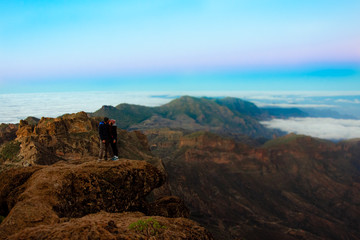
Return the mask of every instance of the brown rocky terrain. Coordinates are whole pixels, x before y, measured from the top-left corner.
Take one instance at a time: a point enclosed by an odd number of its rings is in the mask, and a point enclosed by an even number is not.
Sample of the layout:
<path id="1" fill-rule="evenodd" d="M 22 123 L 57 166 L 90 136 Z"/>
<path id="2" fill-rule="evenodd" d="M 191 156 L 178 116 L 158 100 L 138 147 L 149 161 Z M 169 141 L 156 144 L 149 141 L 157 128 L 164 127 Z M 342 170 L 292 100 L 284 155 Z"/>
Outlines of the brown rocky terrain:
<path id="1" fill-rule="evenodd" d="M 12 159 L 1 159 L 3 168 L 8 164 L 14 167 L 14 165 L 21 166 L 28 166 L 36 164 L 43 165 L 49 165 L 62 160 L 69 162 L 82 162 L 97 159 L 99 151 L 99 142 L 97 128 L 101 118 L 90 118 L 85 112 L 65 115 L 57 118 L 43 118 L 37 123 L 33 121 L 31 123 L 26 120 L 20 122 L 19 126 L 13 131 L 13 135 L 7 139 L 20 147 L 14 150 L 11 155 Z M 146 160 L 161 168 L 161 160 L 153 156 L 150 151 L 146 136 L 138 131 L 129 132 L 118 128 L 118 141 L 119 157 L 141 160 Z"/>
<path id="2" fill-rule="evenodd" d="M 5 169 L 11 168 L 17 165 L 15 160 L 19 160 L 17 156 L 20 149 L 20 143 L 15 140 L 16 136 L 16 133 L 18 129 L 18 124 L 1 124 L 0 127 L 0 172 Z"/>
<path id="3" fill-rule="evenodd" d="M 147 234 L 130 229 L 129 225 L 143 219 L 149 219 L 142 213 L 125 213 L 134 211 L 163 213 L 170 218 L 160 217 L 154 217 L 165 229 L 159 229 L 157 239 L 212 239 L 209 233 L 193 221 L 183 218 L 188 216 L 188 210 L 177 198 L 173 197 L 159 200 L 153 203 L 149 203 L 144 199 L 153 189 L 162 185 L 166 178 L 161 171 L 144 161 L 127 160 L 122 159 L 119 161 L 89 162 L 81 164 L 72 164 L 60 162 L 50 166 L 37 166 L 4 171 L 0 177 L 1 184 L 0 189 L 0 214 L 6 216 L 0 227 L 0 239 L 147 239 Z"/>
<path id="4" fill-rule="evenodd" d="M 162 129 L 164 130 L 150 130 L 146 132 L 154 154 L 162 158 L 167 172 L 172 193 L 182 198 L 191 211 L 191 218 L 199 222 L 211 230 L 215 239 L 360 239 L 360 141 L 342 142 L 338 144 L 305 136 L 290 135 L 270 141 L 260 147 L 254 147 L 209 133 L 203 132 L 187 134 L 180 131 Z"/>
<path id="5" fill-rule="evenodd" d="M 82 239 L 86 240 L 91 239 L 99 239 L 110 240 L 114 239 L 132 240 L 155 239 L 163 240 L 180 239 L 202 239 L 207 240 L 212 238 L 205 229 L 189 219 L 181 218 L 166 218 L 158 216 L 152 218 L 160 223 L 166 229 L 162 229 L 154 236 L 149 236 L 145 234 L 139 233 L 129 228 L 129 225 L 140 220 L 146 221 L 150 218 L 139 212 L 112 213 L 100 212 L 101 213 L 91 214 L 84 217 L 57 224 L 45 226 L 40 226 L 27 229 L 10 237 L 9 240 L 18 239 L 37 239 L 41 240 L 46 239 Z"/>
<path id="6" fill-rule="evenodd" d="M 85 112 L 80 112 L 76 114 L 65 115 L 57 118 L 42 118 L 37 125 L 28 124 L 27 121 L 21 121 L 17 135 L 17 139 L 21 144 L 21 148 L 20 155 L 22 159 L 27 159 L 27 164 L 51 164 L 61 159 L 72 160 L 77 160 L 97 156 L 99 151 L 98 134 L 97 129 L 100 119 L 93 118 L 89 118 Z M 123 157 L 127 157 L 131 156 L 141 159 L 152 157 L 148 150 L 147 140 L 145 136 L 139 132 L 129 132 L 119 129 L 119 155 Z M 48 159 L 47 156 L 56 156 L 56 158 Z"/>
<path id="7" fill-rule="evenodd" d="M 122 162 L 96 162 L 98 151 L 97 126 L 99 119 L 91 118 L 84 112 L 54 118 L 42 118 L 38 123 L 20 122 L 16 139 L 9 138 L 1 153 L 0 202 L 1 214 L 6 217 L 0 228 L 11 239 L 48 239 L 49 235 L 62 239 L 73 237 L 80 239 L 147 239 L 149 235 L 129 228 L 130 224 L 140 219 L 145 220 L 151 216 L 167 229 L 160 229 L 156 239 L 211 239 L 208 232 L 193 221 L 183 218 L 189 216 L 186 206 L 190 209 L 190 218 L 210 230 L 216 239 L 360 239 L 360 140 L 354 140 L 335 143 L 305 136 L 289 135 L 269 141 L 262 145 L 257 141 L 246 140 L 240 142 L 230 137 L 225 137 L 207 132 L 195 132 L 173 129 L 147 129 L 142 133 L 138 131 L 129 132 L 119 129 L 119 151 Z M 15 211 L 23 205 L 30 211 L 25 217 Z M 18 222 L 19 226 L 26 225 L 21 231 L 15 231 Z M 113 186 L 130 186 L 124 189 Z M 19 167 L 13 171 L 4 169 Z M 140 162 L 124 159 L 145 160 Z M 130 180 L 139 179 L 138 183 Z M 166 196 L 172 194 L 180 197 Z"/>
<path id="8" fill-rule="evenodd" d="M 38 122 L 21 121 L 18 127 L 15 140 L 13 135 L 7 140 L 15 145 L 5 159 L 1 159 L 0 190 L 0 215 L 5 217 L 0 226 L 0 239 L 212 239 L 209 232 L 192 220 L 187 219 L 189 212 L 182 200 L 174 196 L 164 196 L 170 193 L 166 185 L 167 176 L 161 161 L 150 152 L 146 136 L 137 131 L 129 132 L 119 129 L 118 134 L 119 161 L 96 161 L 99 149 L 97 127 L 100 119 L 90 118 L 84 111 L 76 114 L 66 115 L 56 118 L 43 118 Z M 152 215 L 150 225 L 157 224 L 157 228 L 153 227 L 154 232 L 147 232 L 138 228 L 130 228 L 130 224 L 137 224 L 141 220 L 147 221 Z"/>

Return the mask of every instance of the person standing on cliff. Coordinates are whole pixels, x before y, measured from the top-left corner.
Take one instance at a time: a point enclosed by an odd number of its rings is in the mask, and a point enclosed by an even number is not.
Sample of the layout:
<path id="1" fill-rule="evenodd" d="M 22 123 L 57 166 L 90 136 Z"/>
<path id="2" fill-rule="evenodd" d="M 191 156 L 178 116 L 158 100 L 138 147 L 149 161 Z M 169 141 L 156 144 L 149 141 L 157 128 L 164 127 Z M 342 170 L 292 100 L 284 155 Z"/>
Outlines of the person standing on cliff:
<path id="1" fill-rule="evenodd" d="M 117 139 L 117 130 L 116 121 L 112 119 L 109 121 L 110 127 L 110 132 L 111 140 L 110 144 L 113 152 L 114 157 L 113 155 L 112 161 L 113 159 L 114 161 L 119 159 L 118 156 Z"/>
<path id="2" fill-rule="evenodd" d="M 99 157 L 98 161 L 105 160 L 107 160 L 107 156 L 110 140 L 111 140 L 109 128 L 109 120 L 106 116 L 104 119 L 104 120 L 99 123 L 99 129 L 98 127 L 99 132 L 100 142 L 100 148 Z"/>

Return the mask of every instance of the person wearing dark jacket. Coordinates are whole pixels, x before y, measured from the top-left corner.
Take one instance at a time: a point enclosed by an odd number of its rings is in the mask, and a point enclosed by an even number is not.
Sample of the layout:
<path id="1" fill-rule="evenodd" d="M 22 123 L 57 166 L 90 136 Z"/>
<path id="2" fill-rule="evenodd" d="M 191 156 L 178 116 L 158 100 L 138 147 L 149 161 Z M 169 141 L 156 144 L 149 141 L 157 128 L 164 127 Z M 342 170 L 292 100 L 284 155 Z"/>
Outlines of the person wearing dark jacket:
<path id="1" fill-rule="evenodd" d="M 107 160 L 107 154 L 109 146 L 110 141 L 111 139 L 109 129 L 109 120 L 106 116 L 104 119 L 104 120 L 99 123 L 99 126 L 98 131 L 99 129 L 100 144 L 99 161 L 104 160 L 102 159 Z"/>
<path id="2" fill-rule="evenodd" d="M 111 140 L 110 143 L 113 153 L 114 156 L 113 156 L 112 160 L 116 160 L 120 159 L 118 157 L 117 140 L 117 130 L 116 121 L 112 119 L 112 120 L 109 121 L 110 127 L 110 136 Z"/>

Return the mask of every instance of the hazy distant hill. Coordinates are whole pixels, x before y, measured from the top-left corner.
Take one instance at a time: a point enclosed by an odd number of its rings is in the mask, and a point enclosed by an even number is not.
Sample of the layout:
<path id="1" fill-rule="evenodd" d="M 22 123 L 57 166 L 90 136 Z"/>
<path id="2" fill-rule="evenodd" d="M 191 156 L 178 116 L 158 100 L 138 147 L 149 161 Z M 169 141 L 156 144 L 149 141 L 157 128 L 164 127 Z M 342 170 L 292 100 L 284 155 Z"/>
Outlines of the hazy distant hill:
<path id="1" fill-rule="evenodd" d="M 356 119 L 356 117 L 349 115 L 345 114 L 341 114 L 333 110 L 329 109 L 320 109 L 306 108 L 301 109 L 301 110 L 307 113 L 309 117 L 327 118 L 344 119 Z"/>
<path id="2" fill-rule="evenodd" d="M 263 113 L 267 116 L 270 116 L 274 118 L 281 118 L 300 117 L 307 117 L 311 116 L 306 112 L 297 108 L 281 108 L 269 107 L 267 108 L 262 108 Z"/>
<path id="3" fill-rule="evenodd" d="M 262 120 L 263 118 L 267 117 L 266 112 L 259 108 L 254 104 L 250 102 L 242 100 L 238 98 L 228 97 L 219 99 L 214 99 L 215 102 L 220 105 L 228 108 L 235 114 L 240 117 L 242 117 L 246 116 L 251 117 Z"/>

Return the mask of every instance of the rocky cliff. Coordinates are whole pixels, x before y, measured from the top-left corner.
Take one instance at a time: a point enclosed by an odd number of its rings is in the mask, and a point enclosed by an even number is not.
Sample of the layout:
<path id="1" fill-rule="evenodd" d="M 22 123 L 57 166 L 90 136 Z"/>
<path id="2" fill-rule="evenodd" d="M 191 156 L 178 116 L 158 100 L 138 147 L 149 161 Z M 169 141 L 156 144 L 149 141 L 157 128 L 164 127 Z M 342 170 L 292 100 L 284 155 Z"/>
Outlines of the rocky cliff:
<path id="1" fill-rule="evenodd" d="M 27 166 L 35 164 L 46 165 L 52 164 L 61 160 L 65 160 L 68 162 L 81 162 L 90 160 L 94 160 L 98 157 L 99 150 L 98 125 L 101 120 L 100 118 L 90 118 L 84 111 L 79 113 L 66 115 L 56 118 L 42 118 L 38 123 L 32 124 L 25 120 L 20 122 L 15 141 L 19 142 L 20 148 L 18 155 L 19 163 Z M 118 128 L 118 141 L 119 157 L 141 160 L 145 160 L 161 165 L 160 160 L 152 155 L 149 148 L 146 136 L 137 131 L 129 132 Z"/>
<path id="2" fill-rule="evenodd" d="M 163 159 L 165 168 L 169 174 L 170 187 L 172 192 L 183 199 L 191 211 L 191 218 L 209 228 L 217 239 L 360 239 L 360 204 L 360 141 L 343 142 L 338 144 L 305 136 L 300 136 L 292 134 L 268 142 L 262 146 L 254 148 L 246 144 L 205 132 L 186 134 L 181 131 L 153 130 L 146 132 L 153 147 L 153 152 Z"/>

